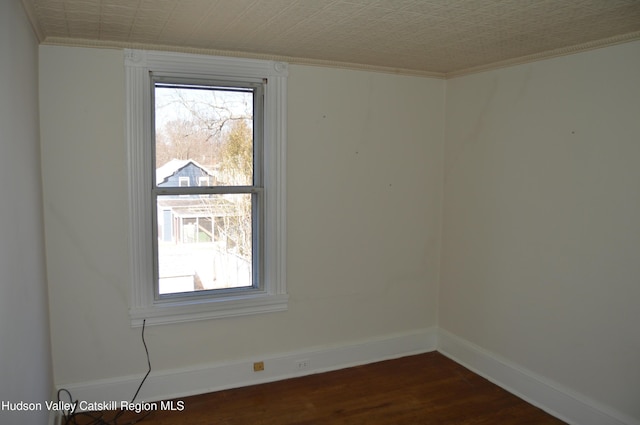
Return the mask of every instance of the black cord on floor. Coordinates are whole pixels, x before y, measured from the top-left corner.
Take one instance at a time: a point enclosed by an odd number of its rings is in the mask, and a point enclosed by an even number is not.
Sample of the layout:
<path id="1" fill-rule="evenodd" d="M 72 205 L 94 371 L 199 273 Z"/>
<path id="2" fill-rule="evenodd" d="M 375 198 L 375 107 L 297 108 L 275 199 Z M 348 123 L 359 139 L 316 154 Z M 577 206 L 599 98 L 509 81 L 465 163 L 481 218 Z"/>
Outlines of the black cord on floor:
<path id="1" fill-rule="evenodd" d="M 77 419 L 81 417 L 85 419 L 89 419 L 90 422 L 82 422 L 82 425 L 133 425 L 145 419 L 152 411 L 149 411 L 140 417 L 133 419 L 125 424 L 119 424 L 118 421 L 126 411 L 124 410 L 119 410 L 117 414 L 112 419 L 108 421 L 104 419 L 104 413 L 100 412 L 72 412 L 74 413 L 63 412 L 64 425 L 79 425 Z M 148 365 L 148 369 L 144 377 L 140 383 L 130 403 L 134 402 L 151 371 L 151 366 L 149 352 L 145 339 L 145 331 L 146 319 L 143 320 L 141 338 L 145 351 Z M 69 398 L 69 402 L 73 404 L 78 402 L 76 399 L 74 402 L 72 395 L 67 389 L 62 388 L 58 390 L 57 395 L 58 402 L 61 401 L 60 397 L 61 393 L 66 393 Z"/>

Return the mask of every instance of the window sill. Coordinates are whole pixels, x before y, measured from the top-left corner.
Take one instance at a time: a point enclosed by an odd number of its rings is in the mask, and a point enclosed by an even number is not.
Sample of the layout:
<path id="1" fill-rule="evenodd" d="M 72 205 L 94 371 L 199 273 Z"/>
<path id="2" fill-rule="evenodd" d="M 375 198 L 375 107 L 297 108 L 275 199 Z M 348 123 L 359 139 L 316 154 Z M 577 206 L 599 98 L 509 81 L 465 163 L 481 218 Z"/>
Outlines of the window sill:
<path id="1" fill-rule="evenodd" d="M 166 303 L 160 303 L 147 307 L 143 307 L 130 310 L 131 327 L 140 327 L 145 320 L 147 325 L 153 325 L 179 323 L 209 319 L 240 316 L 281 311 L 286 311 L 288 307 L 288 295 L 284 294 L 276 295 L 261 294 L 261 295 L 244 296 L 240 297 L 182 301 Z"/>

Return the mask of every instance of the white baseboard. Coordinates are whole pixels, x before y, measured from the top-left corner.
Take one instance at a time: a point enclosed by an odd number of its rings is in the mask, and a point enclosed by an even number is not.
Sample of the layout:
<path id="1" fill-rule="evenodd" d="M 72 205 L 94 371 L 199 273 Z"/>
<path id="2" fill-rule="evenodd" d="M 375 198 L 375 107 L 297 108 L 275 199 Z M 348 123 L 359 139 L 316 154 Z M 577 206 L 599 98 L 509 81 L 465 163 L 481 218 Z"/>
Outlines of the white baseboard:
<path id="1" fill-rule="evenodd" d="M 640 425 L 640 421 L 605 407 L 596 402 L 562 387 L 562 386 L 510 362 L 442 329 L 438 329 L 438 351 L 460 364 L 526 401 L 531 404 L 572 425 Z"/>
<path id="2" fill-rule="evenodd" d="M 208 364 L 186 368 L 160 371 L 152 370 L 135 401 L 155 401 L 179 398 L 192 395 L 269 382 L 333 370 L 437 350 L 448 357 L 535 406 L 572 425 L 640 425 L 640 421 L 615 411 L 506 360 L 444 330 L 433 328 L 345 345 L 312 348 L 295 352 L 282 353 L 268 357 L 250 358 L 232 362 Z M 142 371 L 139 375 L 77 383 L 59 386 L 70 391 L 75 399 L 89 402 L 130 401 L 139 385 L 146 371 Z M 265 371 L 253 372 L 253 362 L 264 361 Z M 307 368 L 298 371 L 297 363 L 304 360 L 309 364 Z"/>
<path id="3" fill-rule="evenodd" d="M 152 371 L 142 387 L 136 401 L 156 401 L 183 397 L 226 389 L 269 382 L 311 374 L 318 373 L 436 350 L 437 338 L 436 327 L 410 333 L 389 336 L 385 338 L 363 341 L 353 344 L 328 347 L 319 347 L 295 352 L 283 353 L 269 357 L 249 358 L 234 362 L 209 364 L 172 370 Z M 139 375 L 77 383 L 58 386 L 69 390 L 74 399 L 89 402 L 130 401 L 144 376 L 145 370 Z M 265 366 L 264 371 L 253 372 L 253 362 L 263 361 Z M 308 367 L 298 370 L 298 361 L 307 361 Z"/>

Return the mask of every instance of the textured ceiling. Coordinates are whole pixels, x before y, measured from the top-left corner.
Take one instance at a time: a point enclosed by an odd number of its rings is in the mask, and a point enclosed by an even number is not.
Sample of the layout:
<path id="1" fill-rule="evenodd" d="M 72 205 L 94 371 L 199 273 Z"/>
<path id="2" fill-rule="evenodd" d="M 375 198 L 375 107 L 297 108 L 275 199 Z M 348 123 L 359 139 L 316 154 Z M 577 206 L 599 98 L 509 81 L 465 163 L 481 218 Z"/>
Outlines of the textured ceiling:
<path id="1" fill-rule="evenodd" d="M 640 0 L 21 0 L 42 43 L 100 46 L 154 48 L 271 58 L 298 63 L 310 63 L 384 70 L 446 77 L 502 65 L 526 61 L 640 38 Z"/>

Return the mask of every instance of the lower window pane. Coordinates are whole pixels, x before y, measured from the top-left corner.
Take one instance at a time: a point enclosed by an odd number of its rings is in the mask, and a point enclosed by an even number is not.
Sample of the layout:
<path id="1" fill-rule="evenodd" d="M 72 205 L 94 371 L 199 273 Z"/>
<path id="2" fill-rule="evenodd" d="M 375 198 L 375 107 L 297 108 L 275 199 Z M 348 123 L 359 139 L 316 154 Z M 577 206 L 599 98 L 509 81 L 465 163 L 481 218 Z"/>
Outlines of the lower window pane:
<path id="1" fill-rule="evenodd" d="M 158 223 L 158 291 L 159 295 L 186 293 L 203 290 L 252 287 L 252 239 L 251 194 L 218 194 L 216 195 L 183 195 L 179 196 L 161 195 L 157 197 Z"/>

